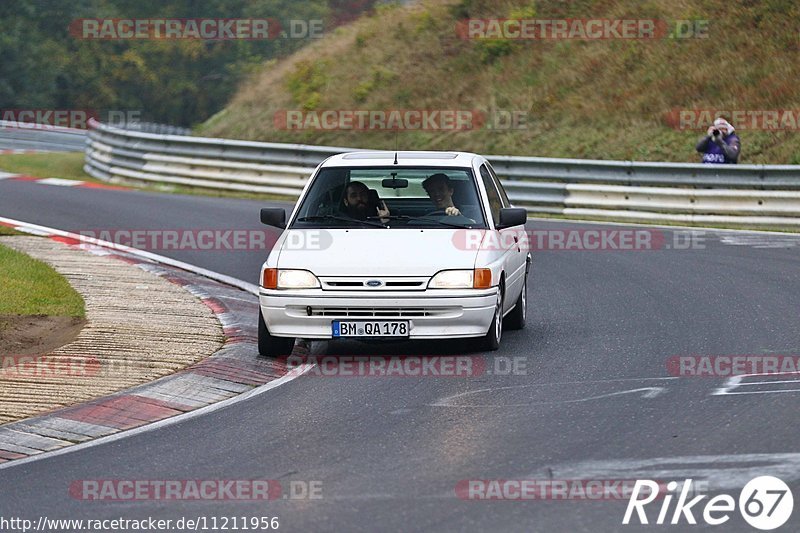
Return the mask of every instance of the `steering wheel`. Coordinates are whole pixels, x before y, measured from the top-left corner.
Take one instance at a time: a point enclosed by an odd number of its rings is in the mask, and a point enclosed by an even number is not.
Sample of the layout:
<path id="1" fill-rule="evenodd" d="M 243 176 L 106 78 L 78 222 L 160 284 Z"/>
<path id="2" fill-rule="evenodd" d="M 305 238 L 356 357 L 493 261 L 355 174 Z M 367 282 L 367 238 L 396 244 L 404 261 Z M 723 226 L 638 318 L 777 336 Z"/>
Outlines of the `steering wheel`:
<path id="1" fill-rule="evenodd" d="M 447 216 L 446 210 L 442 209 L 440 209 L 428 213 L 424 215 L 425 217 L 440 216 Z"/>

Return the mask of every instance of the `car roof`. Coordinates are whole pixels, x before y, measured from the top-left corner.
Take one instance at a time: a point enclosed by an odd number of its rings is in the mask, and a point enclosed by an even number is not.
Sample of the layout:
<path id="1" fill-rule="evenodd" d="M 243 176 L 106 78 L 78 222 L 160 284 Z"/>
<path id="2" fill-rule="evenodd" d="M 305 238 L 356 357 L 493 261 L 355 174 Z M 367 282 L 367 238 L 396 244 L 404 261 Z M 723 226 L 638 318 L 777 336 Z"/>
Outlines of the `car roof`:
<path id="1" fill-rule="evenodd" d="M 452 167 L 471 167 L 473 160 L 481 156 L 473 153 L 463 152 L 428 151 L 358 151 L 338 154 L 330 157 L 322 163 L 322 167 L 353 167 L 386 166 L 393 165 L 396 155 L 398 166 Z"/>

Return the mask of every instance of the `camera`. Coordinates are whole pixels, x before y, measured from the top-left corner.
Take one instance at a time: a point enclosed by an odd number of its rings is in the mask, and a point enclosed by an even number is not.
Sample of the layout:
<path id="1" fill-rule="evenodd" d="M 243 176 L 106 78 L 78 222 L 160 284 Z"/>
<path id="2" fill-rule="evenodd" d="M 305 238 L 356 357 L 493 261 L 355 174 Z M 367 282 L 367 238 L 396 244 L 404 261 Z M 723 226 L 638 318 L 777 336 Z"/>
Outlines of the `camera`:
<path id="1" fill-rule="evenodd" d="M 712 132 L 712 135 L 715 136 L 719 136 L 720 134 L 720 130 L 716 129 L 715 128 Z"/>

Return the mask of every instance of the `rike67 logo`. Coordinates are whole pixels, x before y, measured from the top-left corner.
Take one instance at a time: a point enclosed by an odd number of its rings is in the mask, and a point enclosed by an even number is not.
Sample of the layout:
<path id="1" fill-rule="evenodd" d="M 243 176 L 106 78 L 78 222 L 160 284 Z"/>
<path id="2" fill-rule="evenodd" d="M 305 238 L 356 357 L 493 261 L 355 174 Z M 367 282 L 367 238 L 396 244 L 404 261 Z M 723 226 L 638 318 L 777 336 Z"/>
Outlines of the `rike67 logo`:
<path id="1" fill-rule="evenodd" d="M 630 497 L 622 523 L 626 525 L 630 524 L 635 511 L 639 524 L 649 524 L 645 507 L 663 495 L 660 509 L 655 524 L 673 524 L 686 523 L 694 525 L 698 523 L 694 513 L 699 513 L 705 523 L 713 526 L 725 524 L 736 509 L 737 503 L 733 496 L 726 494 L 719 494 L 707 500 L 704 505 L 698 505 L 709 495 L 701 494 L 689 500 L 692 490 L 692 479 L 686 479 L 682 485 L 670 519 L 670 507 L 680 485 L 674 481 L 667 483 L 667 494 L 659 493 L 659 484 L 651 480 L 637 480 Z M 738 499 L 738 509 L 744 520 L 751 526 L 760 530 L 773 530 L 785 524 L 791 516 L 793 508 L 793 495 L 788 485 L 778 478 L 771 476 L 759 476 L 749 481 L 740 492 Z"/>

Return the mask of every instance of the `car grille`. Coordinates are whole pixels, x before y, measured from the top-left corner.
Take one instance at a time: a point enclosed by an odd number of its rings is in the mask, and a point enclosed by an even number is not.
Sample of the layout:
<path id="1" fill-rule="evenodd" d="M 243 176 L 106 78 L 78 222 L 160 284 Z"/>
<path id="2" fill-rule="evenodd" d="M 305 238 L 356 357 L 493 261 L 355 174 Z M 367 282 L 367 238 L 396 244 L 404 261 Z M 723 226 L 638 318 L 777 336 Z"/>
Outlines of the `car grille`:
<path id="1" fill-rule="evenodd" d="M 408 318 L 437 317 L 442 318 L 459 316 L 462 311 L 461 307 L 323 307 L 314 306 L 307 308 L 303 308 L 305 316 L 320 317 L 357 318 Z"/>
<path id="2" fill-rule="evenodd" d="M 332 291 L 336 290 L 363 291 L 412 290 L 426 290 L 429 277 L 339 277 L 335 278 L 329 277 L 320 278 L 322 289 Z M 369 282 L 380 282 L 379 286 L 369 286 Z"/>

